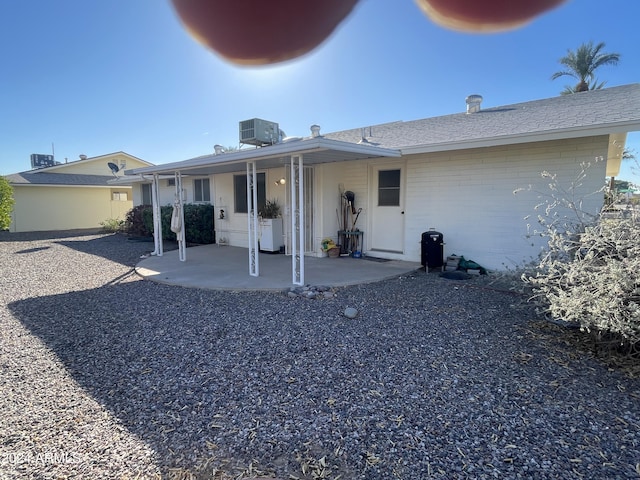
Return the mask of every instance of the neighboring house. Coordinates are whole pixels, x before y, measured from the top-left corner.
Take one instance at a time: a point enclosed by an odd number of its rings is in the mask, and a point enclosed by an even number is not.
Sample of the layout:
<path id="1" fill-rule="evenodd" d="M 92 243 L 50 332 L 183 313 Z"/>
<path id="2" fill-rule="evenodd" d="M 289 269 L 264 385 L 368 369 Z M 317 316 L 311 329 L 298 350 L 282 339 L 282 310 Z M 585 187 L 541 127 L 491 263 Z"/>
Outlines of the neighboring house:
<path id="1" fill-rule="evenodd" d="M 357 225 L 364 233 L 362 250 L 367 256 L 421 262 L 421 234 L 432 228 L 444 235 L 445 255 L 460 254 L 490 269 L 503 269 L 536 258 L 544 239 L 527 237 L 527 223 L 535 227 L 537 192 L 548 192 L 549 179 L 540 176 L 544 170 L 556 175 L 560 187 L 568 189 L 585 162 L 591 165 L 573 193 L 585 210 L 596 213 L 603 204 L 602 186 L 606 176 L 617 176 L 628 131 L 640 131 L 640 84 L 635 84 L 491 108 L 481 105 L 481 96 L 468 96 L 466 112 L 414 121 L 401 121 L 324 134 L 314 125 L 311 137 L 277 140 L 273 145 L 209 155 L 158 166 L 129 169 L 128 174 L 156 180 L 158 203 L 173 203 L 175 191 L 160 176 L 174 176 L 182 188 L 185 201 L 208 201 L 225 211 L 225 218 L 216 221 L 217 237 L 223 236 L 231 245 L 249 247 L 250 263 L 257 244 L 255 236 L 257 221 L 247 213 L 247 192 L 257 191 L 258 204 L 274 197 L 284 206 L 285 243 L 290 254 L 303 249 L 306 255 L 321 255 L 321 240 L 329 236 L 338 241 L 336 212 L 340 207 L 339 189 L 354 191 L 356 209 L 362 208 Z M 136 202 L 143 193 L 139 184 L 133 191 Z M 513 193 L 517 188 L 532 186 L 532 192 Z"/>
<path id="2" fill-rule="evenodd" d="M 123 152 L 116 153 L 87 158 L 83 154 L 79 160 L 48 166 L 6 176 L 14 192 L 15 204 L 12 215 L 11 232 L 47 231 L 98 228 L 101 222 L 110 219 L 124 219 L 125 213 L 133 207 L 131 185 L 112 186 L 107 183 L 117 176 L 123 176 L 124 169 L 148 167 L 152 164 Z"/>

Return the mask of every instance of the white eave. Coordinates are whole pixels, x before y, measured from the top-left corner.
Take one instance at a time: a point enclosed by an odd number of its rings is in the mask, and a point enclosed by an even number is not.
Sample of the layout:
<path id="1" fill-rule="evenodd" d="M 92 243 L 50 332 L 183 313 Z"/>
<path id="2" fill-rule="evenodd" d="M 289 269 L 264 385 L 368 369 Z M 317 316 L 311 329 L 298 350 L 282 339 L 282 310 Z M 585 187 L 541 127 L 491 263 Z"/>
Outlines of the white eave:
<path id="1" fill-rule="evenodd" d="M 620 134 L 625 134 L 630 131 L 636 131 L 640 130 L 640 121 L 634 121 L 632 122 L 620 122 L 616 124 L 610 124 L 593 127 L 584 127 L 535 132 L 527 134 L 518 134 L 488 137 L 427 144 L 401 148 L 402 155 L 407 155 L 487 147 L 520 144 L 534 142 L 557 140 L 603 135 Z"/>
<path id="2" fill-rule="evenodd" d="M 126 174 L 122 176 L 115 177 L 111 180 L 107 181 L 108 185 L 119 186 L 125 186 L 140 183 L 149 182 L 153 179 L 151 175 L 146 176 L 142 174 Z M 172 175 L 160 175 L 159 178 L 162 179 L 168 179 L 175 177 Z"/>
<path id="3" fill-rule="evenodd" d="M 265 147 L 204 156 L 182 161 L 124 171 L 125 175 L 168 174 L 178 171 L 195 175 L 206 175 L 220 173 L 243 171 L 246 162 L 257 161 L 260 168 L 272 168 L 281 166 L 288 162 L 291 156 L 304 155 L 304 164 L 309 165 L 371 158 L 392 157 L 398 158 L 402 153 L 398 150 L 327 139 L 322 136 L 294 141 L 281 143 Z"/>

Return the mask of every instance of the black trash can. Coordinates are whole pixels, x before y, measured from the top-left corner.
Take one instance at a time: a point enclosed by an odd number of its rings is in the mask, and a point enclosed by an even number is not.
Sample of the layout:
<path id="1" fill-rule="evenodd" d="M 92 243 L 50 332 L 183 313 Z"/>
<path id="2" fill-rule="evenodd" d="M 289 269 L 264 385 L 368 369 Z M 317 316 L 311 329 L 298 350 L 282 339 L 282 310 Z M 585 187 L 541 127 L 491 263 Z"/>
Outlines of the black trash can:
<path id="1" fill-rule="evenodd" d="M 434 230 L 430 230 L 430 231 L 422 233 L 421 242 L 421 264 L 427 272 L 430 268 L 441 268 L 444 264 L 444 247 L 443 234 Z"/>

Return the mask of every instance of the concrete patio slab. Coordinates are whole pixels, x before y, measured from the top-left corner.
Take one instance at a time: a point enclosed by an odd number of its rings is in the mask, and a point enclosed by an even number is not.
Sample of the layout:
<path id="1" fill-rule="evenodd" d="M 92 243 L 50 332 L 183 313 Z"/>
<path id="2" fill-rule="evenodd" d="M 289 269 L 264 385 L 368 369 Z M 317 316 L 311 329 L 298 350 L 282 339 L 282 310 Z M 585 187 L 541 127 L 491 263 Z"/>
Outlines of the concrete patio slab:
<path id="1" fill-rule="evenodd" d="M 146 279 L 167 284 L 208 289 L 237 290 L 283 290 L 294 286 L 293 281 L 291 257 L 283 254 L 259 253 L 259 277 L 249 276 L 248 249 L 228 246 L 206 245 L 186 248 L 186 261 L 180 262 L 177 250 L 165 252 L 163 256 L 150 256 L 140 261 L 136 268 L 137 273 Z M 347 257 L 329 258 L 305 257 L 305 284 L 334 287 L 375 282 L 409 273 L 422 267 L 419 263 L 392 260 L 380 262 L 365 258 L 355 258 Z"/>

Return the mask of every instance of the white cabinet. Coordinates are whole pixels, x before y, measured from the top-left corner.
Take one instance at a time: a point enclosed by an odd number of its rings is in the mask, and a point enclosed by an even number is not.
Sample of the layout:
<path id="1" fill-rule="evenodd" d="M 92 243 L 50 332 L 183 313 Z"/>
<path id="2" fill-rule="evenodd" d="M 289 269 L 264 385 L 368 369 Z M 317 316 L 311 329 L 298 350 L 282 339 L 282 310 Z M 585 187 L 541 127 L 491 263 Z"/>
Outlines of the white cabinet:
<path id="1" fill-rule="evenodd" d="M 268 219 L 264 218 L 259 221 L 260 231 L 260 251 L 277 252 L 280 250 L 280 246 L 283 245 L 283 227 L 282 218 Z"/>

